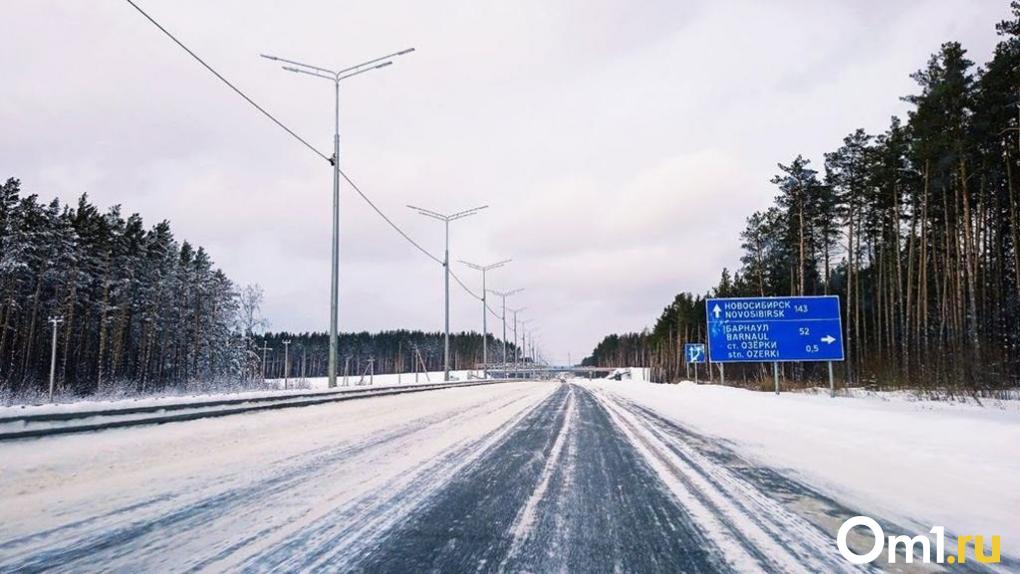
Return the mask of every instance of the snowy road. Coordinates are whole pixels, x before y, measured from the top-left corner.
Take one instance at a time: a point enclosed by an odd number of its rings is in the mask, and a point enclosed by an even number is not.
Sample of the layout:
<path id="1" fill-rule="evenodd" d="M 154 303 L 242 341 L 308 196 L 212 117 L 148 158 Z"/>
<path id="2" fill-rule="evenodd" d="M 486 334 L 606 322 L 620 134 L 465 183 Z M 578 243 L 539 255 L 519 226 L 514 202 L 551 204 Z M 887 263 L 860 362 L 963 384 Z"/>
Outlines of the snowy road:
<path id="1" fill-rule="evenodd" d="M 486 572 L 549 571 L 696 572 L 737 571 L 854 572 L 836 552 L 832 532 L 854 512 L 776 471 L 750 464 L 726 447 L 603 389 L 574 384 L 521 383 L 449 390 L 100 433 L 29 440 L 0 445 L 0 569 L 4 571 L 245 571 Z"/>

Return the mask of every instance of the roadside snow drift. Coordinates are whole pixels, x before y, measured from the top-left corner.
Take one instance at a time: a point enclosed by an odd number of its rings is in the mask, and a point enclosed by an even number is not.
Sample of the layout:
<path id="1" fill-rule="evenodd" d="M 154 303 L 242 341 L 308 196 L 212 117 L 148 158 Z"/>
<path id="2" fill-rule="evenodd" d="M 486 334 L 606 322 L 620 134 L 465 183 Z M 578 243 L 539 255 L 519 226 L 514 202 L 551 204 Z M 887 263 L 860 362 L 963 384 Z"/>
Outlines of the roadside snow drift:
<path id="1" fill-rule="evenodd" d="M 1017 404 L 996 402 L 982 406 L 936 401 L 920 401 L 901 395 L 850 398 L 792 393 L 777 395 L 720 386 L 691 384 L 665 385 L 640 382 L 596 380 L 588 384 L 646 407 L 693 430 L 731 442 L 737 450 L 772 467 L 789 469 L 809 483 L 822 487 L 841 500 L 880 513 L 925 533 L 934 525 L 944 526 L 949 532 L 1001 534 L 1004 554 L 1020 555 L 1020 433 L 1020 408 Z"/>

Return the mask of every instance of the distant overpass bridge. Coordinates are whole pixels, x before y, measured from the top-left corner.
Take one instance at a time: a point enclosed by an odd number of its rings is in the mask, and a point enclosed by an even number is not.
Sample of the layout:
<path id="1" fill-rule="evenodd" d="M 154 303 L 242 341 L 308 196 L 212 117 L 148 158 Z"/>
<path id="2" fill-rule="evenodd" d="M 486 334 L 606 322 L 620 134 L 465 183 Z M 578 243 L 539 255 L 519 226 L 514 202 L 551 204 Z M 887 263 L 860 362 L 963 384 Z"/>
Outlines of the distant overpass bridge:
<path id="1" fill-rule="evenodd" d="M 489 377 L 500 378 L 520 378 L 524 379 L 535 378 L 550 378 L 562 374 L 571 374 L 578 377 L 589 378 L 605 378 L 618 368 L 614 367 L 569 366 L 561 365 L 540 365 L 520 363 L 516 364 L 499 364 L 489 364 L 488 369 Z M 475 368 L 480 371 L 485 367 L 478 364 Z"/>

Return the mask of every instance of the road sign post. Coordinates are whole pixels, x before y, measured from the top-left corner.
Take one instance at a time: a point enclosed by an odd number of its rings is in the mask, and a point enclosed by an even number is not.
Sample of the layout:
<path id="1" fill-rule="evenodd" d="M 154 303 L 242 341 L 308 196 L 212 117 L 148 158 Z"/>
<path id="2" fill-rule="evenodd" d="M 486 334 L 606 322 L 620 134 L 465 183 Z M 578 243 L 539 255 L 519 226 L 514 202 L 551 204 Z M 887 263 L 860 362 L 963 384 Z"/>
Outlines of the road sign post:
<path id="1" fill-rule="evenodd" d="M 834 377 L 833 373 L 833 369 L 832 360 L 827 363 L 828 367 L 828 372 L 830 392 L 830 397 L 835 397 Z"/>
<path id="2" fill-rule="evenodd" d="M 834 386 L 831 374 L 831 361 L 844 361 L 843 339 L 839 298 L 834 295 L 825 296 L 762 297 L 742 298 L 709 298 L 706 302 L 708 329 L 708 354 L 712 362 L 722 364 L 730 362 L 774 362 L 775 392 L 779 392 L 779 362 L 830 362 L 830 392 L 834 395 Z"/>
<path id="3" fill-rule="evenodd" d="M 706 346 L 702 343 L 686 343 L 684 355 L 688 365 L 692 365 L 694 370 L 694 382 L 698 384 L 698 363 L 706 363 Z M 709 377 L 711 377 L 711 373 L 709 371 Z"/>

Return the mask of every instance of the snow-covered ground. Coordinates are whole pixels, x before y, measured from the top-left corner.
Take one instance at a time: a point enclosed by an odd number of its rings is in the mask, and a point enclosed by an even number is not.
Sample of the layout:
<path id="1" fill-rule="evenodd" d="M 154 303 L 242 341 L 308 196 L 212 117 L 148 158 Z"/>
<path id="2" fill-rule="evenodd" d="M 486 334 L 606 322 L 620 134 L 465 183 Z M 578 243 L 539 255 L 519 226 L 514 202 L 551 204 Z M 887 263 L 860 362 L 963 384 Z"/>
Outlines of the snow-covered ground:
<path id="1" fill-rule="evenodd" d="M 359 377 L 349 377 L 348 385 L 330 389 L 327 378 L 292 378 L 288 380 L 289 388 L 284 389 L 284 379 L 268 379 L 266 384 L 278 387 L 274 390 L 267 390 L 198 394 L 173 394 L 110 400 L 93 400 L 86 398 L 71 402 L 61 402 L 46 404 L 0 406 L 0 418 L 53 413 L 68 413 L 99 410 L 113 410 L 140 407 L 155 407 L 183 403 L 195 403 L 216 401 L 226 399 L 255 399 L 269 397 L 282 397 L 308 394 L 312 392 L 322 392 L 366 389 L 370 378 L 366 376 L 363 382 Z M 419 384 L 443 383 L 443 372 L 419 373 L 417 383 L 414 374 L 376 375 L 371 383 L 373 388 Z M 480 373 L 465 371 L 451 371 L 451 381 L 460 382 L 481 380 Z M 338 386 L 343 384 L 342 378 L 338 378 Z"/>
<path id="2" fill-rule="evenodd" d="M 558 388 L 550 383 L 519 383 L 396 396 L 160 426 L 141 427 L 0 444 L 0 566 L 0 571 L 32 571 L 51 566 L 66 571 L 120 571 L 244 570 L 245 559 L 309 535 L 311 524 L 327 528 L 329 537 L 309 541 L 323 544 L 322 560 L 357 547 L 443 485 L 514 426 L 515 422 Z M 294 570 L 315 570 L 316 554 L 281 548 L 281 560 L 306 560 Z M 275 569 L 289 570 L 285 561 Z"/>
<path id="3" fill-rule="evenodd" d="M 864 572 L 838 555 L 833 539 L 840 522 L 860 512 L 877 518 L 895 534 L 921 533 L 939 524 L 952 534 L 1001 534 L 1005 570 L 1020 571 L 1016 548 L 1018 409 L 907 401 L 904 396 L 832 399 L 818 394 L 768 394 L 714 386 L 652 384 L 633 379 L 527 382 L 463 387 L 184 422 L 0 442 L 0 572 L 54 569 L 61 571 L 453 571 L 497 569 L 501 571 L 600 571 L 610 564 L 619 571 Z M 850 542 L 861 550 L 868 541 L 859 536 Z"/>
<path id="4" fill-rule="evenodd" d="M 936 524 L 954 533 L 1002 535 L 1003 552 L 1016 556 L 1020 547 L 1020 419 L 1020 408 L 1016 401 L 985 401 L 985 406 L 944 401 L 920 400 L 903 393 L 880 393 L 850 398 L 804 393 L 771 394 L 721 386 L 688 384 L 662 385 L 636 381 L 598 380 L 584 383 L 650 409 L 693 430 L 733 443 L 733 447 L 751 458 L 773 467 L 789 469 L 809 483 L 820 487 L 839 500 L 881 514 L 925 533 Z"/>

